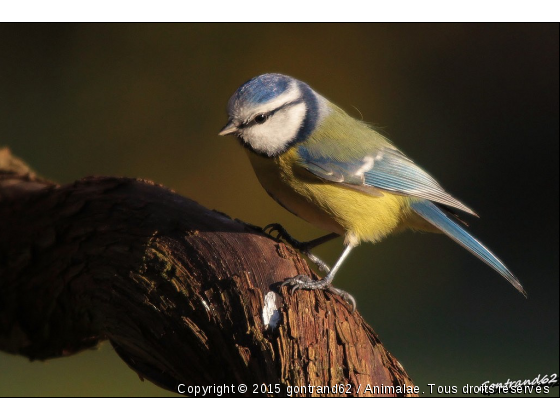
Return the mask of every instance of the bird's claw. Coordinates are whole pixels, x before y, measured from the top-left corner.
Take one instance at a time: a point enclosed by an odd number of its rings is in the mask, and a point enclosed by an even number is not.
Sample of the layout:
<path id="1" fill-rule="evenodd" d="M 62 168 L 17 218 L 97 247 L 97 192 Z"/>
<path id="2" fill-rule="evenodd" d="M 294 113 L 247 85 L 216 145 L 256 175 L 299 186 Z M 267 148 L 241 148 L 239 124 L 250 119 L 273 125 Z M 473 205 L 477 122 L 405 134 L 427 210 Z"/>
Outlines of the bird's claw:
<path id="1" fill-rule="evenodd" d="M 272 223 L 265 226 L 262 230 L 269 235 L 279 240 L 283 240 L 296 249 L 300 251 L 304 252 L 305 245 L 301 242 L 292 237 L 283 226 L 278 223 Z M 274 233 L 275 232 L 278 234 L 274 235 Z"/>
<path id="2" fill-rule="evenodd" d="M 276 223 L 271 223 L 262 228 L 262 231 L 267 234 L 271 236 L 273 236 L 273 232 L 277 231 L 280 232 L 279 229 L 283 227 L 280 224 Z"/>
<path id="3" fill-rule="evenodd" d="M 290 295 L 293 295 L 296 290 L 327 290 L 341 297 L 350 307 L 353 313 L 356 309 L 356 301 L 354 297 L 348 293 L 340 289 L 331 286 L 329 282 L 324 279 L 322 280 L 314 280 L 305 275 L 298 275 L 284 281 L 280 286 L 287 286 L 291 287 L 290 291 Z"/>
<path id="4" fill-rule="evenodd" d="M 357 304 L 355 298 L 350 294 L 349 293 L 337 288 L 331 286 L 329 287 L 330 291 L 339 296 L 343 298 L 346 303 L 350 305 L 352 314 L 354 312 L 355 312 Z"/>
<path id="5" fill-rule="evenodd" d="M 296 290 L 303 289 L 312 289 L 311 285 L 315 282 L 309 277 L 305 275 L 298 275 L 288 279 L 283 282 L 280 286 L 291 286 L 291 296 Z"/>
<path id="6" fill-rule="evenodd" d="M 301 242 L 292 237 L 286 230 L 284 227 L 277 223 L 273 223 L 265 226 L 262 230 L 267 234 L 273 237 L 278 240 L 282 240 L 286 242 L 291 246 L 306 256 L 318 267 L 321 272 L 328 273 L 331 268 L 320 259 L 310 252 L 311 249 L 308 242 Z M 277 232 L 277 235 L 274 235 L 274 232 Z"/>

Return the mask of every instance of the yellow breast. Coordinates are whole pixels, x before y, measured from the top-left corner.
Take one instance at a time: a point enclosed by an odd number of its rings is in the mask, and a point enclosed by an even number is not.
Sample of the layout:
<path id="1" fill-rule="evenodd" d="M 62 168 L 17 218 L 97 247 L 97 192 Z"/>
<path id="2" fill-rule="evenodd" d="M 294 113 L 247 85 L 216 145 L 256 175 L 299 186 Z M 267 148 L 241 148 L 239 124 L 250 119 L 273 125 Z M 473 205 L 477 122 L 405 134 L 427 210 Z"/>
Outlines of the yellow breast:
<path id="1" fill-rule="evenodd" d="M 250 151 L 247 151 L 254 170 L 261 184 L 268 194 L 289 211 L 319 228 L 345 236 L 346 242 L 356 244 L 362 241 L 376 242 L 395 230 L 401 228 L 410 213 L 409 198 L 384 192 L 376 196 L 345 187 L 340 184 L 322 180 L 297 164 L 297 151 L 292 149 L 276 158 L 264 158 Z"/>

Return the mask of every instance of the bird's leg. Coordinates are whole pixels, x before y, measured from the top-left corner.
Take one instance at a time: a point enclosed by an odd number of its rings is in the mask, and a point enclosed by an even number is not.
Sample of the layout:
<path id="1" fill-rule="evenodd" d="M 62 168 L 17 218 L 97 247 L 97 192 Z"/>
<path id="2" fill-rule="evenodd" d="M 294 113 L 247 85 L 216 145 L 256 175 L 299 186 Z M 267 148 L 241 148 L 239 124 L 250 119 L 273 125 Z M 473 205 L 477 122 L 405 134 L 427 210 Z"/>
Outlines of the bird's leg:
<path id="1" fill-rule="evenodd" d="M 307 289 L 311 290 L 318 289 L 324 289 L 329 287 L 333 280 L 336 273 L 339 269 L 343 262 L 349 254 L 352 249 L 353 249 L 353 245 L 347 245 L 345 249 L 333 267 L 326 276 L 322 279 L 317 281 L 312 279 L 305 275 L 299 275 L 289 279 L 285 281 L 282 285 L 292 285 L 293 287 L 292 292 L 298 289 Z"/>
<path id="2" fill-rule="evenodd" d="M 276 224 L 270 224 L 263 228 L 263 232 L 269 230 L 268 234 L 272 234 L 274 231 L 278 232 L 277 239 L 281 239 L 283 240 L 309 258 L 312 262 L 316 264 L 321 271 L 329 273 L 330 269 L 329 266 L 316 256 L 309 251 L 314 248 L 340 236 L 335 233 L 331 233 L 307 242 L 301 242 L 292 237 L 286 230 L 286 229 L 279 224 L 275 223 Z"/>
<path id="3" fill-rule="evenodd" d="M 288 279 L 282 283 L 282 286 L 287 285 L 292 287 L 292 293 L 299 289 L 315 290 L 318 289 L 328 289 L 332 292 L 340 296 L 352 306 L 352 310 L 354 311 L 356 307 L 356 303 L 354 298 L 346 292 L 337 288 L 332 287 L 331 284 L 335 275 L 340 268 L 344 260 L 346 259 L 350 252 L 354 247 L 354 245 L 347 245 L 345 249 L 333 267 L 323 279 L 316 281 L 305 275 L 299 275 Z"/>
<path id="4" fill-rule="evenodd" d="M 301 242 L 292 237 L 281 224 L 274 223 L 264 227 L 263 232 L 269 230 L 268 234 L 272 234 L 274 231 L 278 232 L 277 239 L 281 239 L 305 255 L 318 266 L 320 270 L 328 273 L 323 279 L 316 281 L 305 275 L 299 275 L 288 279 L 282 283 L 282 286 L 287 285 L 292 287 L 292 294 L 295 290 L 302 289 L 312 290 L 319 289 L 327 289 L 333 293 L 340 296 L 351 305 L 353 312 L 356 308 L 356 302 L 352 295 L 340 289 L 330 286 L 336 273 L 354 246 L 348 245 L 331 270 L 322 260 L 321 260 L 310 252 L 311 249 L 340 236 L 334 232 L 307 242 Z"/>

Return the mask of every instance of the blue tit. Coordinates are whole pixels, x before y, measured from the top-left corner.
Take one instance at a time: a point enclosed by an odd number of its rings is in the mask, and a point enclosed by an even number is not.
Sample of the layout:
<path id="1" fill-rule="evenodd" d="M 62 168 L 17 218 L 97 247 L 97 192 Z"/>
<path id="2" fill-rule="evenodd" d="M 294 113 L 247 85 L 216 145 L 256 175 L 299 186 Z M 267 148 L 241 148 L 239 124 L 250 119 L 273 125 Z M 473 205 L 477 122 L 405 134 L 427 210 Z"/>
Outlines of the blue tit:
<path id="1" fill-rule="evenodd" d="M 302 275 L 288 279 L 284 283 L 296 289 L 328 289 L 342 296 L 355 307 L 355 301 L 349 294 L 331 286 L 336 273 L 353 248 L 363 241 L 376 243 L 391 233 L 407 229 L 444 233 L 498 272 L 526 297 L 526 293 L 516 277 L 492 252 L 465 230 L 454 211 L 459 210 L 476 216 L 473 210 L 450 195 L 427 173 L 401 152 L 385 137 L 369 125 L 352 117 L 309 87 L 306 83 L 282 74 L 264 74 L 248 81 L 238 88 L 228 102 L 229 121 L 219 134 L 236 136 L 244 147 L 260 183 L 271 197 L 290 212 L 312 224 L 331 233 L 313 241 L 301 243 L 292 238 L 278 225 L 273 225 L 283 238 L 310 257 L 327 275 L 319 281 Z M 331 269 L 309 252 L 312 248 L 338 236 L 344 236 L 345 250 Z"/>

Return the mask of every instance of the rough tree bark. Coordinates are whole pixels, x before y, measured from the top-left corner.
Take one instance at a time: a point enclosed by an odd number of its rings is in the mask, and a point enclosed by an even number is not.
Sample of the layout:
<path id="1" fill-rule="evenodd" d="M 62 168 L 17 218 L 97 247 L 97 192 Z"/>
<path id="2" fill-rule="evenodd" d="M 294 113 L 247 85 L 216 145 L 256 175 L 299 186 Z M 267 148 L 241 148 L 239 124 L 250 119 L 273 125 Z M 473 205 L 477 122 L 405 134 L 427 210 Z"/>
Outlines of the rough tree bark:
<path id="1" fill-rule="evenodd" d="M 235 396 L 239 396 L 237 384 L 249 385 L 246 396 L 253 396 L 253 384 L 273 384 L 270 395 L 286 395 L 287 386 L 348 384 L 353 396 L 361 384 L 361 396 L 366 385 L 402 387 L 381 395 L 410 395 L 412 382 L 400 364 L 382 345 L 374 332 L 357 312 L 353 313 L 340 298 L 321 291 L 299 291 L 291 295 L 285 287 L 277 287 L 284 279 L 301 273 L 314 275 L 300 255 L 288 246 L 266 235 L 259 229 L 210 210 L 159 185 L 143 180 L 108 177 L 89 177 L 68 185 L 60 186 L 38 177 L 6 149 L 0 149 L 0 350 L 40 360 L 70 355 L 108 339 L 125 362 L 141 376 L 176 393 L 178 384 L 193 385 L 234 384 Z M 299 396 L 313 395 L 308 388 L 300 388 Z M 263 307 L 273 318 L 263 317 Z M 326 395 L 348 395 L 330 392 Z"/>

